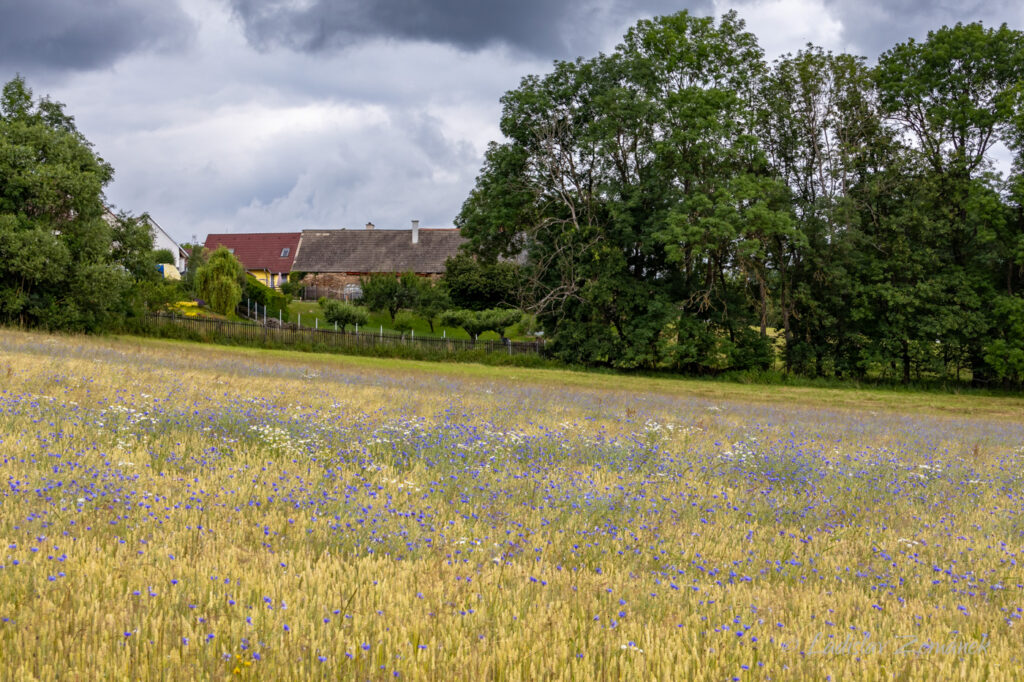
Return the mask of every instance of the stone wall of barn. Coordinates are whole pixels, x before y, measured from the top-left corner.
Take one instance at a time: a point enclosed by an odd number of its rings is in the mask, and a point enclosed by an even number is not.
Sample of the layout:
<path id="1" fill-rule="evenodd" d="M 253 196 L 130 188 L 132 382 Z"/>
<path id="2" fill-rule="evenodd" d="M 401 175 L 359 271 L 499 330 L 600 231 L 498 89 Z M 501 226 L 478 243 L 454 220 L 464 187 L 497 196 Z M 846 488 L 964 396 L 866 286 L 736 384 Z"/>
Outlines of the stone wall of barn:
<path id="1" fill-rule="evenodd" d="M 313 298 L 323 296 L 344 300 L 350 298 L 346 293 L 346 287 L 359 286 L 361 278 L 367 277 L 368 273 L 359 274 L 347 273 L 309 273 L 301 280 L 301 284 L 317 294 Z M 424 274 L 417 273 L 421 277 L 436 281 L 443 275 L 439 273 Z"/>

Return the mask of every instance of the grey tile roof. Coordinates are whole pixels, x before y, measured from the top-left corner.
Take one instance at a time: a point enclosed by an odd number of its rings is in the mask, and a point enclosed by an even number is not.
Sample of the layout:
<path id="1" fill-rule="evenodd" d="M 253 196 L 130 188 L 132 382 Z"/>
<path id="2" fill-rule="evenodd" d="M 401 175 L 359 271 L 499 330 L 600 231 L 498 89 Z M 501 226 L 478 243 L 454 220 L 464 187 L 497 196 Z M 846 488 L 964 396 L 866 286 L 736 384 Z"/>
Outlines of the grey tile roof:
<path id="1" fill-rule="evenodd" d="M 411 230 L 365 229 L 307 230 L 303 232 L 292 270 L 315 273 L 400 273 L 410 271 L 421 274 L 444 273 L 446 259 L 455 255 L 464 241 L 458 229 L 419 229 L 419 243 L 412 244 Z"/>

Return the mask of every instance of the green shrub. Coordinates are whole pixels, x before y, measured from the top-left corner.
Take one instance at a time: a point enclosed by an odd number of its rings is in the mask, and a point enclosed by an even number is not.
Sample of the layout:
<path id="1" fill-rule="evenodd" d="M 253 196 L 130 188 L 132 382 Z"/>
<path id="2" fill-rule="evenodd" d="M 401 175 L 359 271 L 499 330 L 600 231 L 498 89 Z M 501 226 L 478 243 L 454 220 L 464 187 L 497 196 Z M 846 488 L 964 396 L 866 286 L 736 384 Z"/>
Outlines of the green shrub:
<path id="1" fill-rule="evenodd" d="M 414 328 L 415 318 L 408 313 L 403 312 L 396 315 L 392 325 L 395 330 L 403 335 L 404 335 Z"/>
<path id="2" fill-rule="evenodd" d="M 164 248 L 164 249 L 153 250 L 153 257 L 156 264 L 169 264 L 174 265 L 175 263 L 174 253 L 169 249 Z"/>
<path id="3" fill-rule="evenodd" d="M 321 298 L 319 304 L 326 320 L 331 323 L 335 323 L 343 330 L 350 325 L 366 325 L 369 317 L 367 311 L 360 307 L 340 301 Z"/>
<path id="4" fill-rule="evenodd" d="M 283 321 L 289 321 L 288 305 L 291 301 L 291 296 L 274 290 L 264 285 L 251 275 L 247 275 L 244 297 L 258 303 L 261 308 L 266 308 L 266 317 L 279 318 Z"/>

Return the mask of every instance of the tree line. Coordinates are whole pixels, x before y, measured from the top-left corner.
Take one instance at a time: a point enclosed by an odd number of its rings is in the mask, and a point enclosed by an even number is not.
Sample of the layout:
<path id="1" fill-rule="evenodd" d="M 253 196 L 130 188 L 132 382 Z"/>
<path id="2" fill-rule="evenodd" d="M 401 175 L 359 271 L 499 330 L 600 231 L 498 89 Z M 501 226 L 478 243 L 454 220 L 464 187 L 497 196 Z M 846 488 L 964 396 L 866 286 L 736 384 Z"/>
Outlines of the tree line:
<path id="1" fill-rule="evenodd" d="M 156 251 L 148 217 L 109 210 L 103 191 L 113 178 L 114 168 L 97 154 L 60 102 L 36 97 L 20 75 L 4 85 L 0 99 L 0 323 L 64 331 L 101 332 L 127 328 L 148 313 L 178 301 L 199 297 L 218 313 L 231 314 L 242 296 L 286 309 L 287 299 L 257 282 L 229 252 L 206 254 L 201 247 L 190 247 L 192 256 L 180 282 L 164 279 L 156 265 L 175 262 L 174 254 L 163 248 Z"/>
<path id="2" fill-rule="evenodd" d="M 556 355 L 568 361 L 627 368 L 664 368 L 696 374 L 774 368 L 810 376 L 916 378 L 949 377 L 1020 386 L 1024 375 L 1024 38 L 1019 31 L 974 23 L 945 27 L 892 47 L 871 66 L 863 57 L 830 52 L 811 45 L 768 64 L 755 37 L 733 11 L 716 21 L 684 12 L 636 24 L 612 53 L 556 63 L 549 74 L 528 76 L 502 98 L 501 141 L 490 145 L 478 180 L 456 221 L 475 255 L 485 264 L 513 258 L 523 261 L 520 301 L 537 315 Z"/>

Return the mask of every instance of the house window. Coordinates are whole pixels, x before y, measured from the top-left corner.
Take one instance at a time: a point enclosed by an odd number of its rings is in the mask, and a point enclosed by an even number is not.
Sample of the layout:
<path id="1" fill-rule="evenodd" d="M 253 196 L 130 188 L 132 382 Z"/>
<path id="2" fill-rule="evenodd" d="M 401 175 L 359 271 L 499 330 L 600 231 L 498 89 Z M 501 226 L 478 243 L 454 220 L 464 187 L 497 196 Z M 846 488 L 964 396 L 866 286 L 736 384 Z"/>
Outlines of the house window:
<path id="1" fill-rule="evenodd" d="M 281 254 L 281 258 L 286 257 L 288 256 L 290 252 L 290 247 L 286 247 L 282 249 Z"/>
<path id="2" fill-rule="evenodd" d="M 227 249 L 229 253 L 234 254 L 234 248 L 229 248 L 231 247 L 227 248 Z"/>

